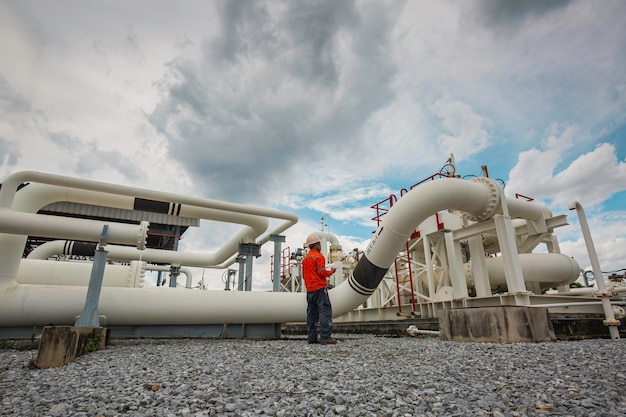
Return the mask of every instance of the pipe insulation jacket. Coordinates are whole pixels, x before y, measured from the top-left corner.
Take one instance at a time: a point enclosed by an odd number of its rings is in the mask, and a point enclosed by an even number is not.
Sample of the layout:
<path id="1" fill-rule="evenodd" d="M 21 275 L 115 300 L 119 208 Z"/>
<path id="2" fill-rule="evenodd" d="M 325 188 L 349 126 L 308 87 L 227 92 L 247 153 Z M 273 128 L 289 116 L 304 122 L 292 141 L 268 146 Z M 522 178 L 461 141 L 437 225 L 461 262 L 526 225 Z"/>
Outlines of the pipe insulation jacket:
<path id="1" fill-rule="evenodd" d="M 415 228 L 433 214 L 447 209 L 463 211 L 473 216 L 483 216 L 487 212 L 494 211 L 493 206 L 497 204 L 498 194 L 494 193 L 492 187 L 486 186 L 481 182 L 467 181 L 456 179 L 440 179 L 440 180 L 424 183 L 410 191 L 395 203 L 386 214 L 371 240 L 348 282 L 355 292 L 364 296 L 369 296 L 376 288 Z"/>

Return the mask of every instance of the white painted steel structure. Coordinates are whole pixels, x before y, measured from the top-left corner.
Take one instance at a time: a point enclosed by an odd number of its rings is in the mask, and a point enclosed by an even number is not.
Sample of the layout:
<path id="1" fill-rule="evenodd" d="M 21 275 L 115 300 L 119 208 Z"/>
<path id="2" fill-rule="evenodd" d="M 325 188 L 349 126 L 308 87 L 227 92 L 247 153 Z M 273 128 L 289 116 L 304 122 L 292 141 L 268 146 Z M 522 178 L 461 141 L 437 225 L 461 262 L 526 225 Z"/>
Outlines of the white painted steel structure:
<path id="1" fill-rule="evenodd" d="M 6 178 L 0 190 L 0 326 L 39 326 L 47 324 L 73 324 L 85 301 L 86 287 L 75 285 L 55 285 L 38 269 L 47 247 L 35 252 L 34 259 L 21 260 L 27 235 L 98 242 L 103 224 L 109 224 L 108 251 L 110 258 L 165 263 L 180 266 L 227 267 L 235 261 L 239 243 L 265 244 L 271 234 L 280 234 L 298 221 L 295 215 L 281 211 L 29 171 L 23 171 Z M 576 279 L 579 271 L 575 261 L 558 253 L 558 243 L 551 236 L 554 219 L 544 206 L 507 198 L 496 181 L 481 177 L 470 181 L 448 178 L 422 184 L 403 196 L 387 213 L 364 253 L 346 279 L 330 291 L 334 317 L 348 315 L 370 298 L 404 249 L 413 231 L 435 214 L 446 210 L 464 213 L 464 227 L 437 232 L 443 236 L 449 287 L 444 301 L 454 301 L 450 305 L 470 305 L 466 275 L 475 284 L 479 297 L 486 297 L 490 287 L 499 280 L 507 284 L 509 300 L 518 305 L 531 305 L 524 275 L 534 268 L 542 271 L 542 283 L 562 286 Z M 227 291 L 192 291 L 174 288 L 128 288 L 117 286 L 104 286 L 100 294 L 99 313 L 106 317 L 106 325 L 186 325 L 220 323 L 281 323 L 305 320 L 306 298 L 304 293 Z M 67 201 L 133 210 L 137 197 L 167 205 L 169 212 L 191 218 L 206 219 L 240 224 L 243 228 L 215 253 L 203 254 L 144 249 L 147 224 L 134 225 L 109 223 L 34 214 L 42 207 L 55 201 Z M 492 234 L 497 239 L 501 257 L 496 261 L 484 260 L 484 245 L 478 241 L 485 234 Z M 519 254 L 517 247 L 547 240 L 554 254 Z M 427 268 L 424 284 L 431 290 L 430 297 L 433 302 L 436 289 L 443 290 L 447 287 Z M 459 243 L 463 238 L 468 241 L 473 263 L 464 268 Z M 430 245 L 434 235 L 424 239 L 423 261 L 432 266 Z M 268 219 L 280 219 L 282 223 L 268 233 Z M 322 237 L 336 247 L 333 236 L 329 234 Z M 30 184 L 17 192 L 22 183 Z"/>

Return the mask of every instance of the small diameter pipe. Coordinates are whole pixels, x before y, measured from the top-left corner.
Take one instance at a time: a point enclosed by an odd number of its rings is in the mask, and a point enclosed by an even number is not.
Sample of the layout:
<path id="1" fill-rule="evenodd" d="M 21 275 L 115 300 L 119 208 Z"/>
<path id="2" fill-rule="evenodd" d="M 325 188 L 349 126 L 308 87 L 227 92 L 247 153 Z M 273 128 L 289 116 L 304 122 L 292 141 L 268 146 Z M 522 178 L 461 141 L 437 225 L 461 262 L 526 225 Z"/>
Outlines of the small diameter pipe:
<path id="1" fill-rule="evenodd" d="M 606 290 L 604 280 L 597 255 L 584 210 L 582 206 L 578 201 L 571 202 L 568 208 L 571 210 L 576 210 L 592 267 L 598 287 L 598 291 L 597 295 L 601 300 L 606 319 L 603 323 L 609 327 L 610 335 L 612 339 L 620 339 L 618 327 L 621 321 L 615 319 L 613 310 L 610 301 L 610 294 Z"/>

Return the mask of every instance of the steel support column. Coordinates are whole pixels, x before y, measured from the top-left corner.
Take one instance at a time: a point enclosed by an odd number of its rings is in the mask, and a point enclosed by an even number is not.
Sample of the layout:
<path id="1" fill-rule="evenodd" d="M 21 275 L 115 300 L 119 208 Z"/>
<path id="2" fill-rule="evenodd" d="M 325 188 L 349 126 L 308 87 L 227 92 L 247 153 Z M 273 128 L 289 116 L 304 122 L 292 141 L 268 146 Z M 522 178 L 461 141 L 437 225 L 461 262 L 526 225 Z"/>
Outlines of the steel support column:
<path id="1" fill-rule="evenodd" d="M 105 250 L 108 230 L 108 225 L 104 225 L 99 242 L 98 248 L 95 253 L 93 264 L 84 307 L 79 317 L 75 323 L 75 327 L 84 327 L 89 328 L 100 327 L 98 311 L 98 304 L 103 281 L 104 270 L 106 265 L 107 255 L 108 252 Z"/>

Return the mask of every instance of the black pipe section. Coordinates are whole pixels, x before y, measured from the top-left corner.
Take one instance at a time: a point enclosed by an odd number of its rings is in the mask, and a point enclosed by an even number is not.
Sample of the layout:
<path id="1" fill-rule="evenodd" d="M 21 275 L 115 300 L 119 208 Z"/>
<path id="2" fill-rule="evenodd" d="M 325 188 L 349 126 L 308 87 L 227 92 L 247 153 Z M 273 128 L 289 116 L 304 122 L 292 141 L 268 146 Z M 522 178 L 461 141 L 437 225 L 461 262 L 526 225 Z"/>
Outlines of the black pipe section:
<path id="1" fill-rule="evenodd" d="M 146 199 L 140 198 L 134 198 L 134 210 L 137 210 L 170 215 L 180 215 L 181 208 L 181 204 L 177 203 L 172 203 L 160 201 Z"/>
<path id="2" fill-rule="evenodd" d="M 94 255 L 97 248 L 97 243 L 89 242 L 66 241 L 64 244 L 63 253 L 65 255 L 88 256 L 90 257 Z"/>
<path id="3" fill-rule="evenodd" d="M 140 198 L 135 198 L 134 203 L 134 210 L 146 211 L 151 212 L 164 214 L 168 214 L 170 205 L 169 203 L 165 202 Z"/>
<path id="4" fill-rule="evenodd" d="M 349 281 L 349 283 L 353 290 L 358 293 L 364 295 L 369 295 L 373 293 L 382 280 L 389 268 L 380 268 L 369 261 L 366 256 L 362 256 L 358 262 Z"/>

